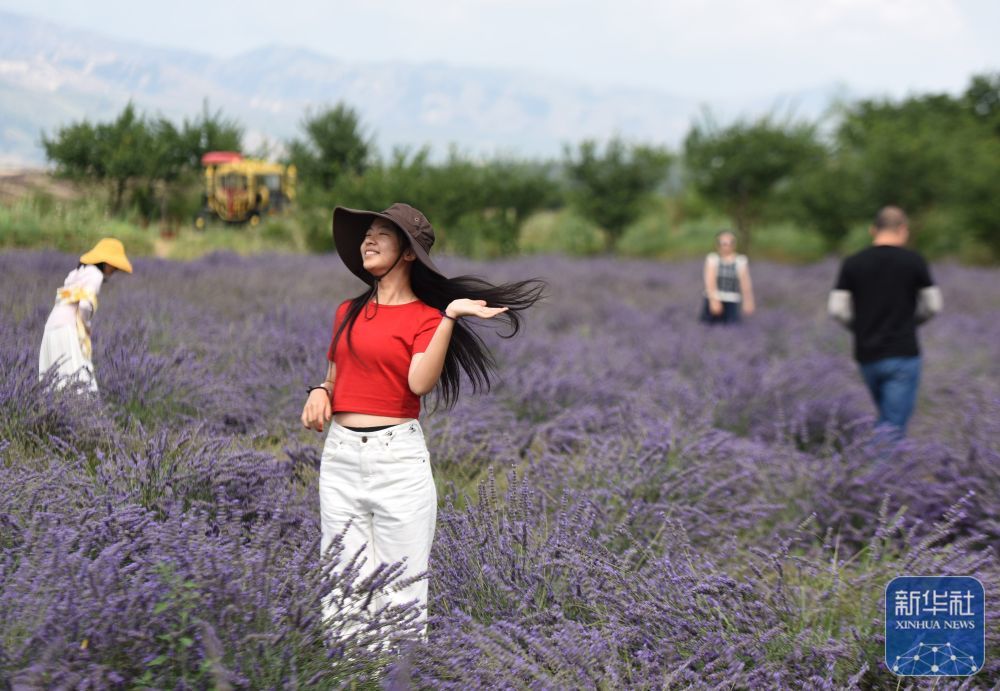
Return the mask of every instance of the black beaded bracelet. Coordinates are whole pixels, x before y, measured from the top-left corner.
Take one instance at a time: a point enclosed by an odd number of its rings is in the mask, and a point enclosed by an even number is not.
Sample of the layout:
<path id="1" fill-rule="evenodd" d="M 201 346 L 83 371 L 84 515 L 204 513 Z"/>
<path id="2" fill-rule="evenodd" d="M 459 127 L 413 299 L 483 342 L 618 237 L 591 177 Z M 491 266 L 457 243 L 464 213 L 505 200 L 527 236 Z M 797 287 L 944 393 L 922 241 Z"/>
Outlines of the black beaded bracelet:
<path id="1" fill-rule="evenodd" d="M 318 389 L 322 389 L 323 390 L 329 395 L 330 391 L 328 388 L 322 385 L 317 386 L 308 387 L 307 390 L 307 394 L 311 394 L 311 392 Z"/>
<path id="2" fill-rule="evenodd" d="M 441 316 L 456 322 L 458 321 L 458 317 L 452 317 L 447 314 L 445 310 L 439 310 Z"/>

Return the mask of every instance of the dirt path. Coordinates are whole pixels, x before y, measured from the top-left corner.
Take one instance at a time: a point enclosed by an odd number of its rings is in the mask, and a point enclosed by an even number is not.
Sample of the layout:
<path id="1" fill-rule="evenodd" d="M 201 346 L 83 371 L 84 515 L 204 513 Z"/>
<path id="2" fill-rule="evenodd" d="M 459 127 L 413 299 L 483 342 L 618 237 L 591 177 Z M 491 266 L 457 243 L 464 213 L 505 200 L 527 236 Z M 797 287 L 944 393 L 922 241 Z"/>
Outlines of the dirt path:
<path id="1" fill-rule="evenodd" d="M 158 258 L 169 258 L 175 241 L 173 238 L 165 238 L 161 236 L 156 236 L 153 241 L 153 247 L 154 255 Z"/>

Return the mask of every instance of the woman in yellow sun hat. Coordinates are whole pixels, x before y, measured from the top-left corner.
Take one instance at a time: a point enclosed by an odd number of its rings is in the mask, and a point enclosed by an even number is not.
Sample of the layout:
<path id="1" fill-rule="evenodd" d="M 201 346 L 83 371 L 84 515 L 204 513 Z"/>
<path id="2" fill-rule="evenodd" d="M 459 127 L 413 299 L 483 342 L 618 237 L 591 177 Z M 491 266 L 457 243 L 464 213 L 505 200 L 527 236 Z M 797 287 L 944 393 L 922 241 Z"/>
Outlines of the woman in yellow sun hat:
<path id="1" fill-rule="evenodd" d="M 77 378 L 93 392 L 98 390 L 94 375 L 91 348 L 91 329 L 92 317 L 98 306 L 98 295 L 105 279 L 118 270 L 132 273 L 132 266 L 125 253 L 123 244 L 115 238 L 105 238 L 100 240 L 94 248 L 81 256 L 79 266 L 68 274 L 62 287 L 57 290 L 55 304 L 46 323 L 39 356 L 39 374 L 40 378 L 52 368 L 56 368 L 60 386 L 64 385 L 67 379 Z"/>

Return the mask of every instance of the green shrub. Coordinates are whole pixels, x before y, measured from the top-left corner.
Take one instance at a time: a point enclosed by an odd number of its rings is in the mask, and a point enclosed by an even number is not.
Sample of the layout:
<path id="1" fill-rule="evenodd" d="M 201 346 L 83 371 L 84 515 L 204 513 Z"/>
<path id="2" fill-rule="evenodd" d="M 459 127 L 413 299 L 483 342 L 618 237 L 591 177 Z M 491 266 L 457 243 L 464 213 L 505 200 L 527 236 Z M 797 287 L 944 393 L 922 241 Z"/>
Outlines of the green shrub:
<path id="1" fill-rule="evenodd" d="M 124 242 L 128 254 L 143 255 L 153 253 L 154 232 L 120 220 L 109 220 L 105 214 L 103 202 L 91 198 L 78 202 L 67 203 L 55 202 L 47 195 L 25 197 L 10 206 L 0 206 L 0 248 L 23 248 L 52 249 L 72 253 L 82 253 L 88 250 L 102 237 L 113 236 Z"/>
<path id="2" fill-rule="evenodd" d="M 332 210 L 324 206 L 303 207 L 296 210 L 295 216 L 299 225 L 305 247 L 311 252 L 322 253 L 330 252 L 335 250 L 332 235 Z"/>
<path id="3" fill-rule="evenodd" d="M 781 222 L 762 225 L 756 228 L 750 253 L 755 257 L 782 262 L 798 263 L 820 261 L 827 253 L 827 242 L 818 232 L 789 222 Z"/>
<path id="4" fill-rule="evenodd" d="M 202 231 L 183 227 L 166 249 L 165 253 L 170 259 L 190 260 L 215 251 L 228 251 L 243 255 L 250 255 L 262 253 L 300 253 L 306 251 L 306 238 L 297 223 L 288 219 L 268 219 L 259 226 L 211 224 Z"/>
<path id="5" fill-rule="evenodd" d="M 580 256 L 599 254 L 605 249 L 607 240 L 605 232 L 594 223 L 580 216 L 571 210 L 563 210 L 558 212 L 548 211 L 538 212 L 527 219 L 521 228 L 518 240 L 518 249 L 525 253 L 561 253 Z"/>
<path id="6" fill-rule="evenodd" d="M 965 218 L 965 211 L 955 207 L 942 206 L 931 208 L 911 220 L 911 237 L 910 244 L 930 258 L 934 259 L 949 258 L 956 258 L 965 263 L 980 264 L 988 264 L 996 260 L 989 246 L 974 234 L 969 232 Z"/>
<path id="7" fill-rule="evenodd" d="M 719 231 L 732 228 L 731 222 L 725 217 L 714 214 L 707 211 L 687 217 L 679 223 L 670 225 L 663 241 L 664 249 L 657 255 L 663 258 L 676 259 L 699 258 L 713 250 L 716 235 Z M 655 227 L 655 222 L 647 222 L 650 227 Z"/>
<path id="8" fill-rule="evenodd" d="M 174 219 L 183 225 L 187 225 L 193 222 L 198 213 L 202 210 L 204 190 L 201 184 L 190 183 L 186 185 L 169 186 L 167 190 L 166 205 L 165 209 L 167 218 Z"/>
<path id="9" fill-rule="evenodd" d="M 519 231 L 515 215 L 504 209 L 488 209 L 468 212 L 462 215 L 452 228 L 442 234 L 441 248 L 445 251 L 477 259 L 486 259 L 516 254 Z"/>
<path id="10" fill-rule="evenodd" d="M 928 210 L 918 216 L 911 218 L 911 234 L 909 245 L 933 260 L 951 258 L 967 264 L 982 265 L 992 265 L 999 259 L 991 250 L 989 246 L 968 232 L 962 220 L 962 212 L 953 208 L 941 207 Z M 869 223 L 861 222 L 853 226 L 838 248 L 841 254 L 848 254 L 859 251 L 871 244 L 871 236 L 869 232 Z"/>
<path id="11" fill-rule="evenodd" d="M 847 255 L 859 251 L 863 249 L 871 244 L 871 237 L 868 230 L 869 226 L 863 222 L 852 225 L 849 231 L 840 243 L 838 247 L 838 253 L 842 255 Z"/>
<path id="12" fill-rule="evenodd" d="M 617 244 L 617 249 L 620 254 L 628 256 L 651 258 L 667 256 L 670 252 L 670 227 L 669 220 L 666 214 L 653 212 L 645 214 L 627 227 Z"/>

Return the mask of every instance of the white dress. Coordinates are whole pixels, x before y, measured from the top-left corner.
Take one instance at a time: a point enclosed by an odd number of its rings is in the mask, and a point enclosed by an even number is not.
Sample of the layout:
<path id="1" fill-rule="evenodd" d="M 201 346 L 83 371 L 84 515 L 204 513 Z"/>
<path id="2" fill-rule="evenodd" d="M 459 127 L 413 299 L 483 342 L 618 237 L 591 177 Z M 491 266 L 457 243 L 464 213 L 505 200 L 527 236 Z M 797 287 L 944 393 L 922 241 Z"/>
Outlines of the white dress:
<path id="1" fill-rule="evenodd" d="M 68 274 L 62 287 L 57 292 L 56 301 L 46 323 L 39 355 L 39 373 L 40 379 L 50 368 L 55 367 L 58 373 L 59 386 L 65 385 L 67 379 L 79 378 L 92 391 L 97 392 L 98 388 L 95 380 L 90 348 L 90 329 L 92 316 L 97 307 L 97 298 L 104 279 L 103 273 L 95 265 L 85 265 L 75 269 Z"/>

